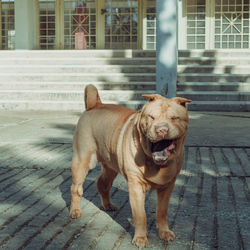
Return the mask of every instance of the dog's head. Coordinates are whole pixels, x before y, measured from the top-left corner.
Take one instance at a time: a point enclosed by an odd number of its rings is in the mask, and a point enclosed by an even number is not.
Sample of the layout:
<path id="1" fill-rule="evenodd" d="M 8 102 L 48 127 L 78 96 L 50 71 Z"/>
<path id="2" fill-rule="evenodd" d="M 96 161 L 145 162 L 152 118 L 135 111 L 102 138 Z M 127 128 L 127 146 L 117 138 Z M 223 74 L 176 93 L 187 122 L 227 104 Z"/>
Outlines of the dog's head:
<path id="1" fill-rule="evenodd" d="M 151 156 L 155 164 L 160 165 L 164 165 L 175 155 L 175 151 L 178 147 L 180 143 L 183 143 L 186 136 L 188 125 L 188 115 L 186 105 L 187 102 L 191 102 L 191 100 L 186 99 L 178 97 L 170 99 L 155 94 L 153 95 L 142 95 L 149 100 L 148 101 L 141 110 L 140 117 L 137 122 L 137 127 L 141 134 L 144 138 L 143 149 L 148 156 Z"/>

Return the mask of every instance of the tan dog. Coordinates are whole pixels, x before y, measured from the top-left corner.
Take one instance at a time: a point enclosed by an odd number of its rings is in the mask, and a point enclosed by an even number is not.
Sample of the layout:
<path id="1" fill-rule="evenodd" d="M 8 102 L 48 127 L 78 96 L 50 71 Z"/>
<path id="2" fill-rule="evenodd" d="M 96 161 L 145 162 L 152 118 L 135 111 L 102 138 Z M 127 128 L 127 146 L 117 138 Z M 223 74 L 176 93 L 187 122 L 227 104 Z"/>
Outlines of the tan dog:
<path id="1" fill-rule="evenodd" d="M 88 85 L 85 90 L 85 102 L 86 110 L 82 115 L 77 126 L 74 137 L 74 151 L 72 163 L 72 175 L 73 183 L 71 187 L 71 204 L 70 217 L 77 218 L 81 216 L 80 203 L 83 192 L 82 186 L 85 178 L 88 172 L 97 161 L 101 162 L 102 168 L 102 172 L 97 182 L 97 187 L 101 197 L 102 205 L 105 210 L 114 210 L 115 206 L 111 203 L 109 191 L 116 176 L 119 172 L 125 177 L 128 183 L 129 197 L 135 228 L 135 233 L 132 243 L 141 248 L 147 246 L 147 242 L 146 215 L 144 205 L 146 191 L 150 189 L 156 189 L 158 201 L 157 203 L 156 222 L 160 238 L 166 241 L 175 240 L 175 234 L 169 230 L 167 219 L 167 214 L 170 196 L 174 186 L 175 181 L 181 169 L 184 159 L 184 142 L 186 137 L 188 125 L 188 116 L 185 102 L 192 102 L 186 99 L 180 98 L 167 99 L 159 95 L 143 95 L 149 100 L 140 111 L 135 111 L 121 106 L 108 104 L 102 104 L 96 88 L 92 85 Z"/>

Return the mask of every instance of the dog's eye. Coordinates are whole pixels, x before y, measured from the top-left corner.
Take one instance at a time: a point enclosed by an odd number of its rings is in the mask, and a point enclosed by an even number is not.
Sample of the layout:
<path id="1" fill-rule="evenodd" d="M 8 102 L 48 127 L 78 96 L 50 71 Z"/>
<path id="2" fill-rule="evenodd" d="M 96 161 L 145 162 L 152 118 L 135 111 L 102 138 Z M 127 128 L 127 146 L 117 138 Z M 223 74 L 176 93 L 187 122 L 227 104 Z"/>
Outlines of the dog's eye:
<path id="1" fill-rule="evenodd" d="M 171 121 L 172 119 L 174 121 L 179 119 L 179 117 L 175 116 L 171 117 Z"/>
<path id="2" fill-rule="evenodd" d="M 148 117 L 152 120 L 156 119 L 151 115 L 148 115 Z"/>

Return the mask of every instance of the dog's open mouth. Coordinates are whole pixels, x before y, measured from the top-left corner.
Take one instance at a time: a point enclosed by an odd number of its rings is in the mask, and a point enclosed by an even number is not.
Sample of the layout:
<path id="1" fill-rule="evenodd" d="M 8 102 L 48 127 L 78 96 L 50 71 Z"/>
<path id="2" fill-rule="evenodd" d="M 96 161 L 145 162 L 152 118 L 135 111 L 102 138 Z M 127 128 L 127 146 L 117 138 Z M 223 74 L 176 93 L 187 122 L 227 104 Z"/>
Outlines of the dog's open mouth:
<path id="1" fill-rule="evenodd" d="M 176 140 L 162 140 L 155 143 L 151 143 L 151 150 L 153 159 L 156 164 L 161 165 L 166 164 L 167 161 L 170 155 L 174 152 L 176 145 Z"/>

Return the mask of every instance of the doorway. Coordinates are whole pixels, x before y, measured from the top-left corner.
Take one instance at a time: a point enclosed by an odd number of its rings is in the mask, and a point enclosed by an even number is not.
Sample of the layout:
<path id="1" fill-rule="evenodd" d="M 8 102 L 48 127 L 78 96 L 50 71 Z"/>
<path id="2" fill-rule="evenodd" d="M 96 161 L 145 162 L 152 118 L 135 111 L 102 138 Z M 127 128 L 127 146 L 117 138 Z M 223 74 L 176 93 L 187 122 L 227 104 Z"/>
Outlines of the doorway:
<path id="1" fill-rule="evenodd" d="M 142 7 L 143 0 L 87 0 L 83 1 L 77 0 L 67 0 L 63 1 L 57 0 L 38 0 L 39 16 L 39 30 L 38 47 L 41 49 L 75 49 L 79 44 L 82 49 L 138 49 L 143 47 L 143 31 L 142 24 L 143 14 L 146 18 L 146 8 Z"/>
<path id="2" fill-rule="evenodd" d="M 181 49 L 246 49 L 250 48 L 250 5 L 249 0 L 184 0 L 183 16 L 184 26 L 179 28 L 183 30 L 184 47 Z"/>
<path id="3" fill-rule="evenodd" d="M 138 1 L 129 0 L 131 1 L 123 0 L 105 0 L 105 9 L 102 9 L 101 12 L 102 17 L 104 17 L 105 28 L 105 32 L 104 45 L 105 49 L 138 49 Z"/>

